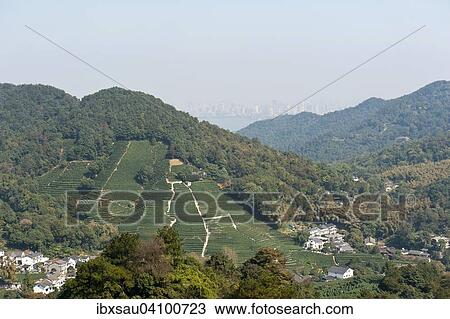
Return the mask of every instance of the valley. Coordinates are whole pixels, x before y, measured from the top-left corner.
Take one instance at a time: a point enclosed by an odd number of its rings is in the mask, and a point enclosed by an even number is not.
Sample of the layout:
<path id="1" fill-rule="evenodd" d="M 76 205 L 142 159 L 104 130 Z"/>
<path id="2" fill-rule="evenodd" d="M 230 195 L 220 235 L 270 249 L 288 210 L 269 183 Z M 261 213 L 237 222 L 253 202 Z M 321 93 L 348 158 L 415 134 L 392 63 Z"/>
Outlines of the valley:
<path id="1" fill-rule="evenodd" d="M 107 267 L 106 274 L 125 271 L 125 276 L 132 275 L 133 289 L 122 292 L 134 297 L 138 288 L 146 296 L 159 296 L 154 282 L 149 289 L 142 286 L 141 276 L 167 280 L 163 285 L 170 296 L 190 296 L 174 294 L 171 290 L 181 280 L 199 278 L 198 283 L 216 282 L 210 268 L 219 274 L 226 263 L 238 277 L 230 281 L 253 287 L 253 267 L 262 267 L 261 280 L 270 280 L 266 284 L 285 296 L 311 296 L 313 292 L 323 297 L 368 296 L 368 290 L 377 296 L 408 294 L 409 285 L 398 292 L 384 284 L 385 274 L 396 277 L 396 269 L 431 272 L 438 268 L 438 281 L 450 265 L 449 250 L 440 242 L 448 240 L 448 178 L 449 143 L 448 132 L 437 131 L 425 136 L 420 134 L 442 122 L 446 109 L 434 100 L 440 115 L 410 130 L 417 133 L 417 138 L 390 143 L 394 126 L 382 120 L 379 133 L 390 137 L 382 143 L 365 145 L 370 153 L 355 154 L 345 147 L 326 149 L 336 155 L 343 151 L 348 158 L 331 163 L 316 162 L 301 156 L 266 146 L 257 139 L 250 139 L 201 121 L 148 94 L 116 88 L 106 89 L 79 99 L 50 86 L 1 84 L 0 89 L 0 150 L 0 210 L 1 238 L 9 255 L 12 249 L 42 253 L 46 256 L 62 258 L 71 254 L 100 256 L 98 261 L 87 262 L 80 272 L 90 274 L 84 267 Z M 351 204 L 372 194 L 371 200 L 355 207 L 369 214 L 387 211 L 371 222 L 352 217 Z M 204 290 L 201 296 L 254 296 L 252 287 L 243 291 L 237 286 L 220 293 Z M 348 128 L 360 131 L 369 115 L 358 112 L 355 122 L 335 131 L 344 134 Z M 74 203 L 66 197 L 66 192 L 81 194 L 82 211 L 67 213 Z M 91 296 L 74 287 L 83 282 L 70 280 L 63 296 Z M 399 196 L 413 195 L 415 200 L 404 218 Z M 315 226 L 322 227 L 330 225 L 339 232 L 330 237 L 315 235 Z M 376 113 L 378 100 L 371 99 L 363 108 Z M 400 110 L 416 121 L 416 111 L 408 112 L 409 106 L 401 104 Z M 382 102 L 386 118 L 399 113 L 388 111 L 393 104 Z M 347 143 L 349 137 L 335 135 L 328 142 Z M 314 133 L 317 116 L 310 116 L 311 125 L 302 128 Z M 141 270 L 142 256 L 153 269 Z M 421 287 L 414 287 L 415 294 L 429 296 Z M 354 277 L 341 282 L 340 271 Z M 444 87 L 440 96 L 444 105 L 447 91 Z M 133 263 L 132 274 L 127 273 L 128 262 Z M 278 266 L 260 266 L 265 260 Z M 356 133 L 354 141 L 359 142 L 362 135 Z M 270 287 L 263 295 L 272 296 Z M 428 99 L 424 93 L 420 98 L 422 102 Z M 273 202 L 279 209 L 270 208 Z"/>

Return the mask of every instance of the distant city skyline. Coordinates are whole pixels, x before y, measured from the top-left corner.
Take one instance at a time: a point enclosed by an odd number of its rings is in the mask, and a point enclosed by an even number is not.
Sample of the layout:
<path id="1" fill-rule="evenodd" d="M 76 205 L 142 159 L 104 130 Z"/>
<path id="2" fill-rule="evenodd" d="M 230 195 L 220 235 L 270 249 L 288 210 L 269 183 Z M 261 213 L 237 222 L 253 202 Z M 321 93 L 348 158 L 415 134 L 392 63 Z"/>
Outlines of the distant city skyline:
<path id="1" fill-rule="evenodd" d="M 198 117 L 215 117 L 226 116 L 224 117 L 243 116 L 252 117 L 258 119 L 264 119 L 276 116 L 290 108 L 289 104 L 285 102 L 274 100 L 267 103 L 248 105 L 235 102 L 223 102 L 208 104 L 202 104 L 188 103 L 179 109 L 188 112 L 192 115 Z M 305 103 L 288 112 L 288 114 L 295 114 L 306 111 L 307 112 L 311 112 L 319 114 L 323 114 L 334 108 L 325 106 L 320 107 L 320 106 Z"/>
<path id="2" fill-rule="evenodd" d="M 273 118 L 290 108 L 289 104 L 274 100 L 269 103 L 252 105 L 246 105 L 233 102 L 222 102 L 214 104 L 203 104 L 199 105 L 195 104 L 189 104 L 179 109 L 186 112 L 199 119 L 208 121 L 221 127 L 233 131 L 237 131 L 254 122 L 271 118 Z M 319 114 L 323 114 L 327 113 L 331 110 L 336 110 L 333 108 L 328 109 L 323 106 L 321 108 L 316 105 L 305 103 L 289 111 L 285 114 L 296 114 L 304 111 Z"/>

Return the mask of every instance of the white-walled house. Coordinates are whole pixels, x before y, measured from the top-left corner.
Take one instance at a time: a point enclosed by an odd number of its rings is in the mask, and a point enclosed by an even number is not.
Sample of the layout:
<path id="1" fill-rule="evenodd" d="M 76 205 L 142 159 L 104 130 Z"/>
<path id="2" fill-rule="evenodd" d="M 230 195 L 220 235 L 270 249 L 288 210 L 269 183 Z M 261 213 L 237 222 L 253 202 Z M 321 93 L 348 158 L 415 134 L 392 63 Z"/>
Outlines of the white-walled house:
<path id="1" fill-rule="evenodd" d="M 6 254 L 7 257 L 17 265 L 21 264 L 21 260 L 25 255 L 25 253 L 23 251 L 19 250 L 14 250 L 12 251 L 8 251 Z"/>
<path id="2" fill-rule="evenodd" d="M 47 262 L 49 259 L 49 258 L 44 256 L 42 253 L 36 252 L 30 252 L 28 255 L 29 257 L 33 259 L 34 264 L 43 263 Z"/>
<path id="3" fill-rule="evenodd" d="M 87 256 L 79 256 L 78 258 L 78 262 L 80 263 L 84 263 L 89 261 L 89 260 L 94 258 L 95 257 Z"/>
<path id="4" fill-rule="evenodd" d="M 62 274 L 48 274 L 46 278 L 48 280 L 51 282 L 54 289 L 59 289 L 63 286 L 66 281 L 68 277 L 66 275 Z"/>
<path id="5" fill-rule="evenodd" d="M 72 256 L 62 259 L 67 262 L 68 269 L 69 268 L 71 267 L 76 268 L 76 266 L 79 260 L 79 257 L 75 256 Z"/>
<path id="6" fill-rule="evenodd" d="M 403 258 L 415 259 L 419 259 L 431 262 L 430 254 L 428 252 L 416 250 L 406 250 L 402 249 L 401 254 Z"/>
<path id="7" fill-rule="evenodd" d="M 52 282 L 50 280 L 46 279 L 42 279 L 42 280 L 37 281 L 33 288 L 33 292 L 36 293 L 48 294 L 55 291 L 55 289 Z"/>
<path id="8" fill-rule="evenodd" d="M 310 231 L 310 236 L 312 237 L 328 235 L 335 234 L 337 233 L 337 229 L 336 225 L 332 224 L 325 224 L 317 227 L 312 228 Z"/>
<path id="9" fill-rule="evenodd" d="M 339 279 L 345 279 L 353 277 L 353 269 L 349 268 L 350 267 L 331 266 L 328 270 L 328 277 L 331 277 Z"/>
<path id="10" fill-rule="evenodd" d="M 318 238 L 312 237 L 313 238 L 309 238 L 307 242 L 305 243 L 305 247 L 306 249 L 315 250 L 322 250 L 325 242 Z"/>
<path id="11" fill-rule="evenodd" d="M 364 239 L 365 246 L 371 247 L 376 245 L 377 243 L 376 239 L 372 237 L 368 237 Z"/>
<path id="12" fill-rule="evenodd" d="M 10 261 L 14 263 L 18 268 L 19 270 L 33 272 L 38 270 L 36 266 L 39 264 L 42 264 L 48 260 L 48 258 L 43 256 L 41 253 L 35 252 L 29 250 L 25 251 L 16 250 L 5 253 Z"/>
<path id="13" fill-rule="evenodd" d="M 345 242 L 342 242 L 335 245 L 339 253 L 343 253 L 348 252 L 352 253 L 355 252 L 355 249 L 350 246 L 351 245 Z"/>
<path id="14" fill-rule="evenodd" d="M 45 266 L 46 268 L 46 272 L 49 274 L 56 274 L 54 273 L 61 274 L 66 274 L 68 269 L 70 265 L 68 262 L 62 259 L 52 259 L 54 260 L 50 260 Z"/>
<path id="15" fill-rule="evenodd" d="M 443 243 L 444 241 L 445 249 L 449 249 L 450 247 L 450 241 L 448 237 L 442 236 L 435 236 L 431 238 L 433 240 L 431 241 L 440 242 L 442 241 Z M 1 251 L 0 253 L 1 255 Z"/>
<path id="16" fill-rule="evenodd" d="M 17 264 L 21 266 L 21 268 L 25 269 L 29 270 L 28 269 L 32 268 L 34 264 L 34 260 L 30 256 L 24 255 L 23 257 L 15 259 L 17 260 Z"/>
<path id="17" fill-rule="evenodd" d="M 50 259 L 39 252 L 35 252 L 30 250 L 16 250 L 6 251 L 0 250 L 0 266 L 11 264 L 16 265 L 16 272 L 45 272 L 46 277 L 36 281 L 33 287 L 33 291 L 36 293 L 48 294 L 58 290 L 64 285 L 67 279 L 74 278 L 76 275 L 77 265 L 88 261 L 97 257 L 96 255 L 90 256 L 83 255 L 81 256 L 72 256 L 61 258 Z M 13 283 L 9 283 L 0 288 L 9 289 L 21 289 L 20 284 Z"/>

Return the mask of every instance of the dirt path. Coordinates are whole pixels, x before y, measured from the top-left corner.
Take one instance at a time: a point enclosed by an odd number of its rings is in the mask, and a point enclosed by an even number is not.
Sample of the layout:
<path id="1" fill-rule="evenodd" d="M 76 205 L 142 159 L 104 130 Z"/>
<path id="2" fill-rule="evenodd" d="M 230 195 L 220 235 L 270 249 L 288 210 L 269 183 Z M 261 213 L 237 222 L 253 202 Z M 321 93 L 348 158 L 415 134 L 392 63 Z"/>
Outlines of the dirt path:
<path id="1" fill-rule="evenodd" d="M 174 184 L 180 184 L 183 182 L 181 181 L 172 181 L 171 183 L 167 177 L 165 182 L 171 185 L 171 189 L 172 195 L 168 202 L 168 206 L 166 212 L 165 211 L 166 216 L 170 216 L 168 214 L 170 213 L 171 205 L 172 202 L 175 196 Z M 177 221 L 176 216 L 175 216 L 173 220 L 170 222 L 169 227 L 172 227 L 176 222 Z"/>
<path id="2" fill-rule="evenodd" d="M 237 227 L 237 226 L 234 221 L 230 213 L 228 213 L 228 215 L 232 223 L 233 228 L 236 230 L 238 230 Z"/>
<path id="3" fill-rule="evenodd" d="M 105 187 L 113 176 L 116 171 L 117 171 L 118 167 L 120 164 L 122 160 L 127 153 L 131 144 L 131 141 L 129 141 L 124 152 L 116 164 L 115 168 L 114 169 L 111 173 L 110 175 L 104 184 L 101 190 L 101 192 L 103 192 Z"/>
<path id="4" fill-rule="evenodd" d="M 183 183 L 184 186 L 189 189 L 190 192 L 193 198 L 196 208 L 197 211 L 202 220 L 203 224 L 206 234 L 205 240 L 203 246 L 201 256 L 204 257 L 206 252 L 209 239 L 211 233 L 210 232 L 205 218 L 204 218 L 199 206 L 198 202 L 196 198 L 193 193 L 192 189 L 185 183 Z"/>
<path id="5" fill-rule="evenodd" d="M 332 258 L 334 263 L 336 266 L 340 266 L 339 265 L 336 260 L 334 254 Z"/>

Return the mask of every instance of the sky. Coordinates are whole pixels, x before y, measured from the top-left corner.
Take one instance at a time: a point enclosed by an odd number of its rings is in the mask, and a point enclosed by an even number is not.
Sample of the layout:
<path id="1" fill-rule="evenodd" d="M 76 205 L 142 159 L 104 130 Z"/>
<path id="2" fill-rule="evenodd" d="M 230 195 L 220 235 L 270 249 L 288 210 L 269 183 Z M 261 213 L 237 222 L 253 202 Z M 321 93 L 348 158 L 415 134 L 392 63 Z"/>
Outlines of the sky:
<path id="1" fill-rule="evenodd" d="M 436 80 L 450 80 L 450 1 L 267 1 L 263 0 L 247 1 L 91 1 L 14 1 L 0 0 L 0 82 L 16 83 L 41 83 L 55 86 L 80 97 L 117 84 L 101 75 L 27 29 L 27 24 L 130 88 L 150 93 L 179 108 L 190 105 L 230 102 L 252 105 L 278 100 L 292 105 L 311 93 L 421 26 L 425 28 L 308 101 L 305 105 L 328 111 L 355 105 L 370 97 L 392 98 L 406 94 Z"/>

